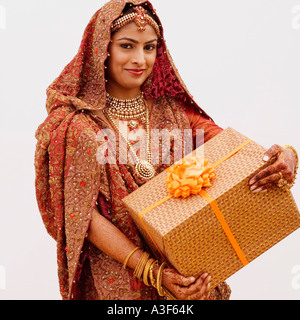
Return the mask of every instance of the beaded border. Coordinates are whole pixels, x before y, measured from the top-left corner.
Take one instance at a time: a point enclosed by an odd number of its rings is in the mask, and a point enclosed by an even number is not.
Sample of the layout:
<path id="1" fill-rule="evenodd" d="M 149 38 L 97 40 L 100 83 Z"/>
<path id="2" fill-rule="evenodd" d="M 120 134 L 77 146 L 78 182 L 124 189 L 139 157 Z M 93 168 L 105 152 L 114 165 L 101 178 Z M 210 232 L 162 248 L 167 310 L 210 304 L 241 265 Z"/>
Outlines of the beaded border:
<path id="1" fill-rule="evenodd" d="M 112 25 L 112 32 L 113 32 L 123 27 L 133 21 L 135 22 L 138 27 L 138 31 L 142 32 L 146 30 L 146 25 L 148 24 L 152 26 L 158 36 L 161 36 L 160 28 L 156 22 L 153 18 L 146 14 L 146 10 L 144 8 L 140 7 L 135 7 L 137 8 L 133 8 L 137 11 L 121 17 L 115 21 Z"/>

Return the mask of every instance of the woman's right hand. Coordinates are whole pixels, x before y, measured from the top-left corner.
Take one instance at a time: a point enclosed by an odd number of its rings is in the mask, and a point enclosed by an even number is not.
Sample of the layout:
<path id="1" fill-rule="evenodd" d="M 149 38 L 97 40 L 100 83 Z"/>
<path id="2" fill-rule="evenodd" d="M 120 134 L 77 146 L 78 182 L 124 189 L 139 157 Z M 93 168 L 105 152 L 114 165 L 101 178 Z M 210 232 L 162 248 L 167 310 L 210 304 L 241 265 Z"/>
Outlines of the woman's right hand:
<path id="1" fill-rule="evenodd" d="M 185 277 L 180 274 L 174 269 L 167 268 L 163 270 L 162 285 L 166 287 L 178 300 L 205 300 L 209 298 L 209 292 L 211 276 L 206 273 L 204 273 L 196 279 L 193 277 Z"/>

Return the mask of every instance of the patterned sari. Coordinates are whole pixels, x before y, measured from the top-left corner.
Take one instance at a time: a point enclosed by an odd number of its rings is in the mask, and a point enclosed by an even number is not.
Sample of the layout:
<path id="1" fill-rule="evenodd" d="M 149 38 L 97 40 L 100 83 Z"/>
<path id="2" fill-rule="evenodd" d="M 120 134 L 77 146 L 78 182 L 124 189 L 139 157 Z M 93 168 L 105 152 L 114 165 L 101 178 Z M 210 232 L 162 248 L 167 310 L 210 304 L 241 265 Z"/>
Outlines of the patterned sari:
<path id="1" fill-rule="evenodd" d="M 63 299 L 96 299 L 107 300 L 160 299 L 155 289 L 147 287 L 140 281 L 133 277 L 133 271 L 123 269 L 120 263 L 106 255 L 86 240 L 93 209 L 97 206 L 101 214 L 124 233 L 136 245 L 147 251 L 147 247 L 121 200 L 146 182 L 137 176 L 133 164 L 122 164 L 117 160 L 116 164 L 100 164 L 97 160 L 97 151 L 100 145 L 96 135 L 102 130 L 108 128 L 108 123 L 94 115 L 93 111 L 102 110 L 106 104 L 105 73 L 104 64 L 108 54 L 107 49 L 110 42 L 112 22 L 119 17 L 128 1 L 124 0 L 112 0 L 95 13 L 85 30 L 78 53 L 47 90 L 47 106 L 48 117 L 39 127 L 36 133 L 37 142 L 35 158 L 36 180 L 36 196 L 42 218 L 48 232 L 57 241 L 57 255 L 60 290 Z M 158 47 L 157 57 L 152 74 L 141 89 L 147 98 L 153 101 L 150 113 L 150 129 L 183 130 L 193 128 L 193 138 L 197 129 L 204 129 L 204 142 L 222 131 L 204 111 L 199 108 L 187 90 L 176 69 L 162 37 Z M 231 293 L 229 287 L 224 283 L 212 290 L 211 299 L 227 299 Z M 155 165 L 156 175 L 167 168 L 162 159 Z M 152 5 L 147 1 L 130 0 L 133 5 L 145 4 L 153 11 Z M 174 152 L 174 143 L 170 144 L 171 159 Z"/>

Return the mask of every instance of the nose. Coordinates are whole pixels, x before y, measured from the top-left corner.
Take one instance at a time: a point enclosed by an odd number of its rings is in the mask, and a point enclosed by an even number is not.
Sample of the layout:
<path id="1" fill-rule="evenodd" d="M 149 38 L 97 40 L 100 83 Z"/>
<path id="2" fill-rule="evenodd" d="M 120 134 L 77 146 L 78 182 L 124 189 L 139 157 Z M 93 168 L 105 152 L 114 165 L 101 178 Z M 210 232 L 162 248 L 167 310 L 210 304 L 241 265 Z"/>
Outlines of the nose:
<path id="1" fill-rule="evenodd" d="M 145 53 L 143 49 L 144 48 L 142 48 L 136 49 L 133 53 L 132 59 L 132 63 L 138 66 L 144 66 L 146 62 Z"/>

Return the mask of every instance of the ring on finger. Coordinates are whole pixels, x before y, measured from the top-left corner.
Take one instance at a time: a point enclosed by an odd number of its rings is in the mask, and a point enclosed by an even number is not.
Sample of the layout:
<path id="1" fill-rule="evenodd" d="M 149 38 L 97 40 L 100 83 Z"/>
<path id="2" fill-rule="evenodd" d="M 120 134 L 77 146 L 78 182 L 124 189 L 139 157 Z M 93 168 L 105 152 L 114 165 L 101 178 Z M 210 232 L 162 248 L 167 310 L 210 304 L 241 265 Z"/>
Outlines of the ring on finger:
<path id="1" fill-rule="evenodd" d="M 288 182 L 287 181 L 283 176 L 282 172 L 281 171 L 279 172 L 280 178 L 277 183 L 277 186 L 280 188 L 284 187 Z"/>

